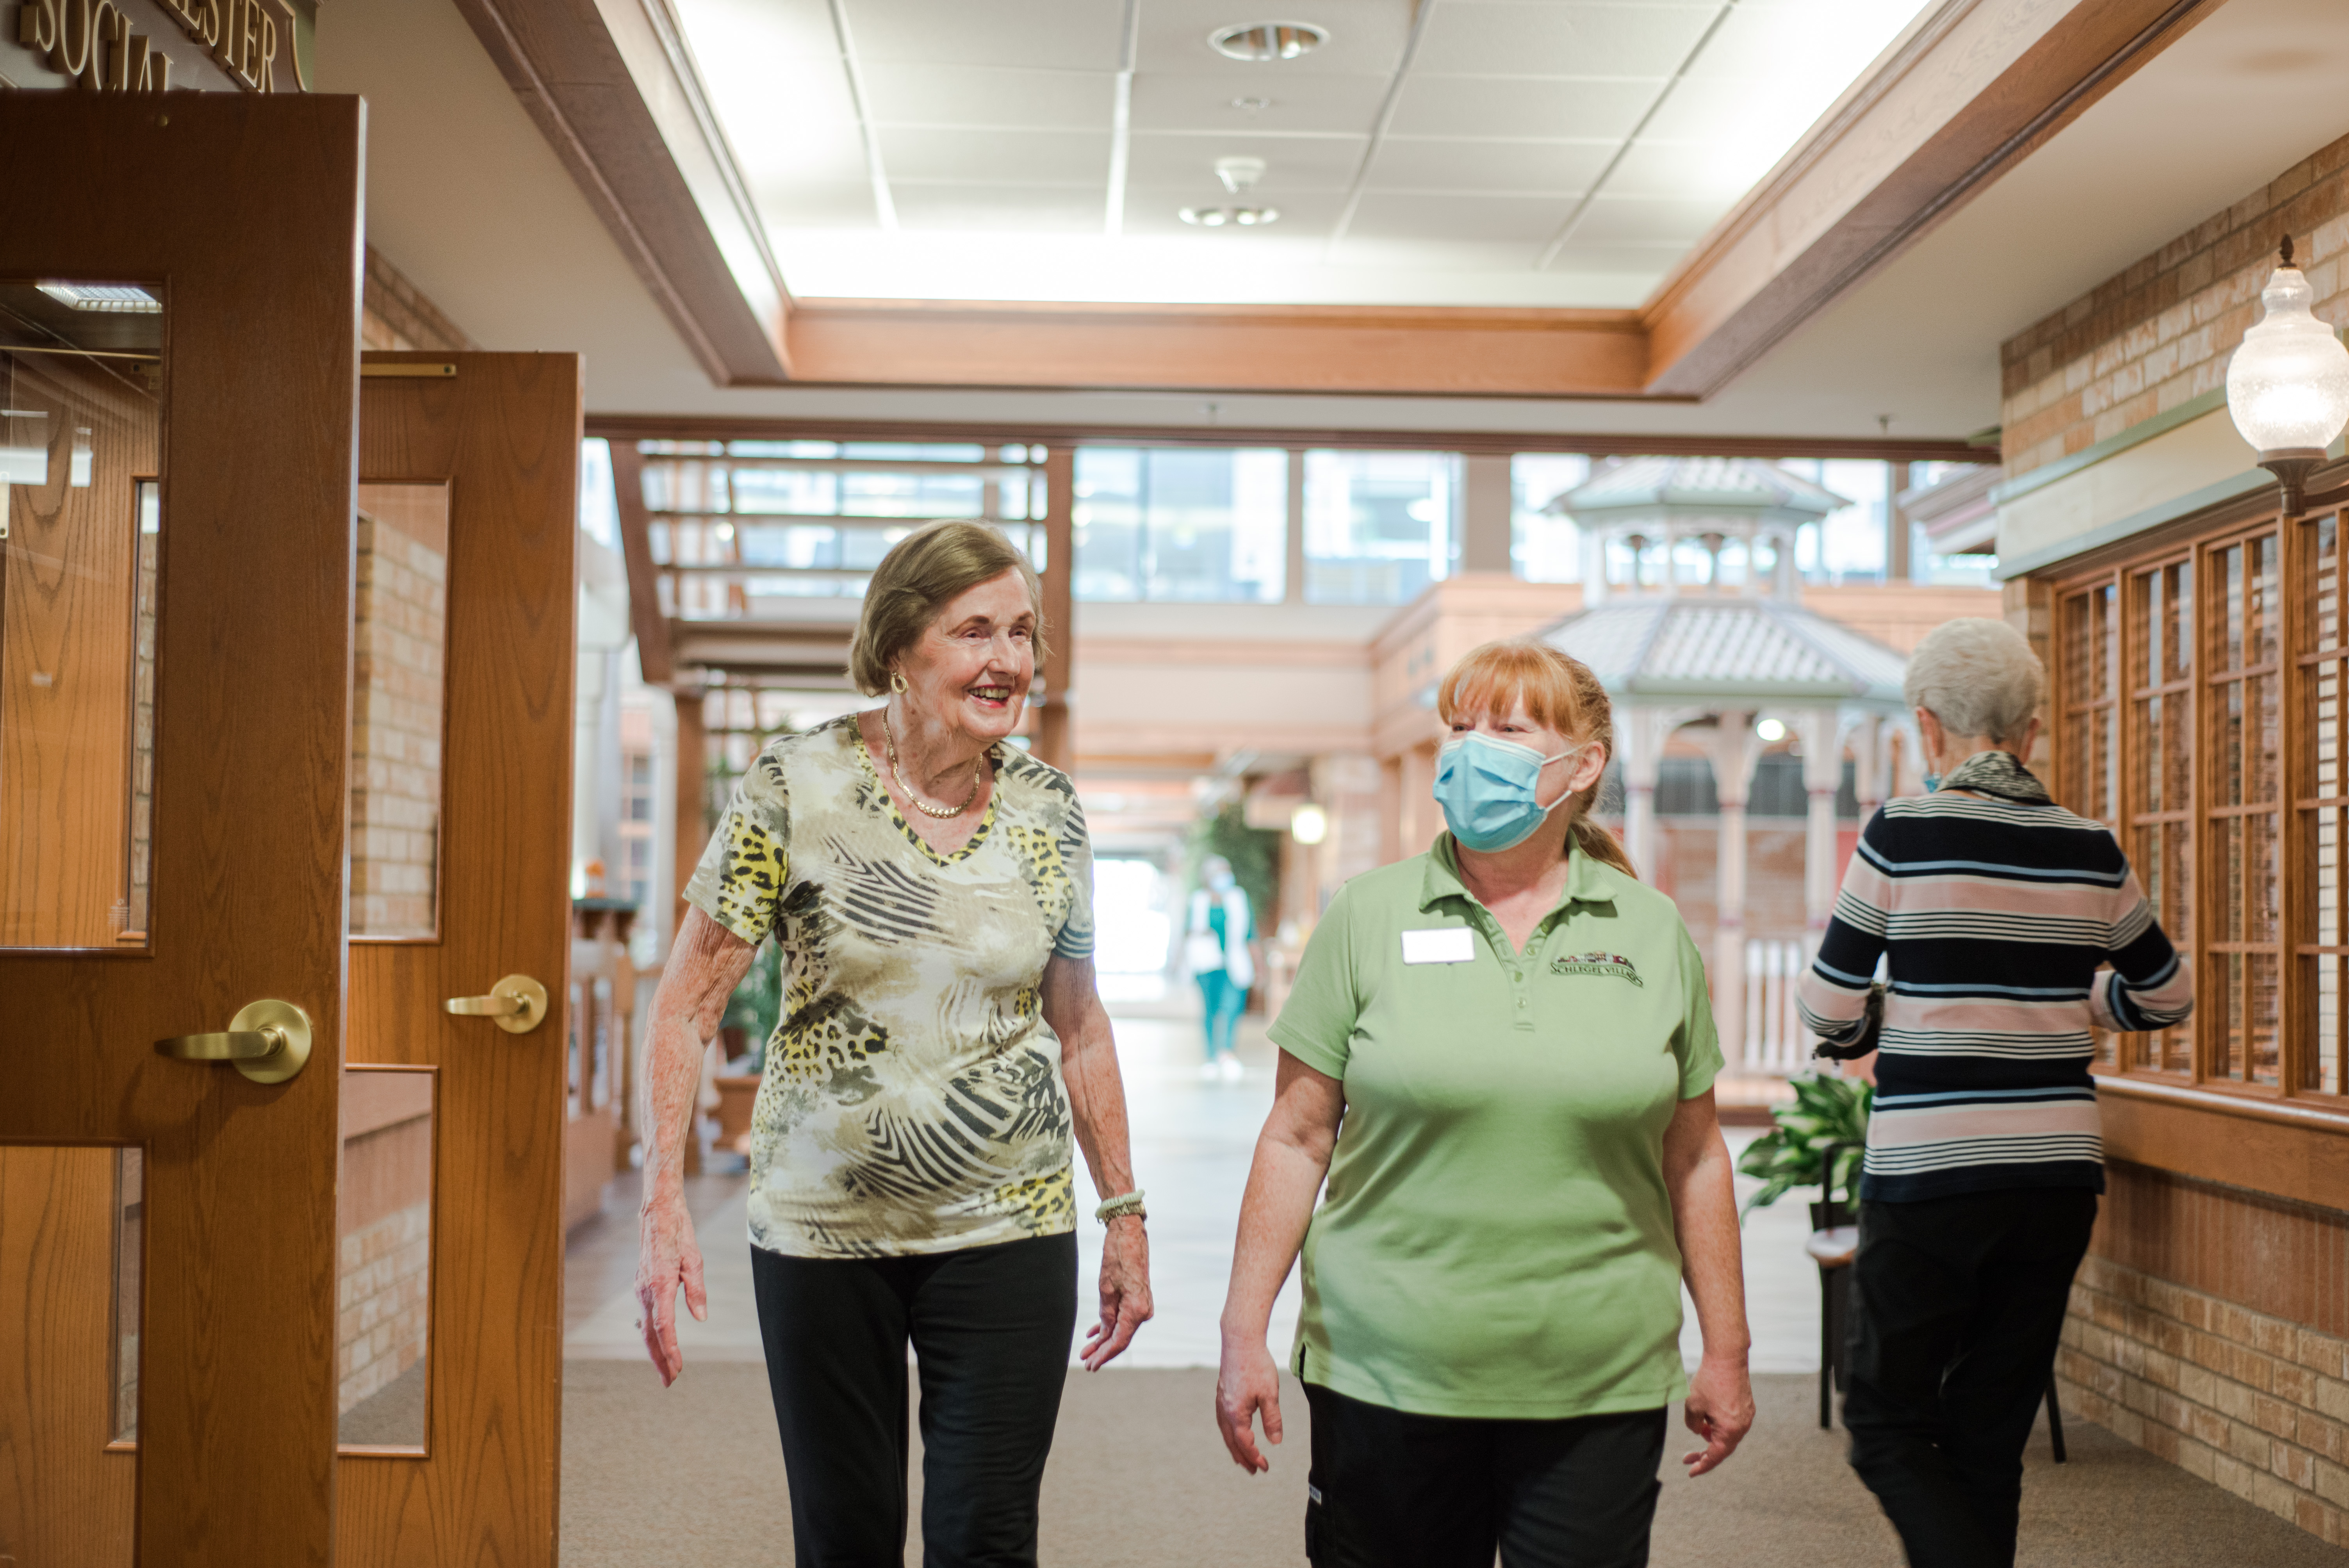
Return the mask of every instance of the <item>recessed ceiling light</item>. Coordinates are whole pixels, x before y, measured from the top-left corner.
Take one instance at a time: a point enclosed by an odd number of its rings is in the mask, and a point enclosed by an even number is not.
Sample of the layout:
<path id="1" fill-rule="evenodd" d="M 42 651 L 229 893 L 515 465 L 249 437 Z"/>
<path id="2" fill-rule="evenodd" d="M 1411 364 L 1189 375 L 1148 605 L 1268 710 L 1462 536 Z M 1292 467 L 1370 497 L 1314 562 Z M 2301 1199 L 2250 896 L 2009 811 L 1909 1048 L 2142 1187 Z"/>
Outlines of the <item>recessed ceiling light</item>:
<path id="1" fill-rule="evenodd" d="M 1277 221 L 1280 215 L 1278 209 L 1267 207 L 1226 206 L 1222 207 L 1187 207 L 1180 210 L 1179 215 L 1183 222 L 1197 226 L 1212 228 L 1229 226 L 1251 227 L 1268 225 Z"/>
<path id="2" fill-rule="evenodd" d="M 160 314 L 162 303 L 145 289 L 133 285 L 43 281 L 36 285 L 40 292 L 76 311 L 106 314 Z"/>
<path id="3" fill-rule="evenodd" d="M 1272 106 L 1273 100 L 1268 98 L 1244 96 L 1230 99 L 1230 107 L 1252 114 L 1259 112 Z"/>
<path id="4" fill-rule="evenodd" d="M 1209 38 L 1210 45 L 1219 53 L 1235 59 L 1256 62 L 1294 59 L 1327 42 L 1328 31 L 1317 26 L 1298 22 L 1264 22 L 1231 26 L 1214 32 Z"/>

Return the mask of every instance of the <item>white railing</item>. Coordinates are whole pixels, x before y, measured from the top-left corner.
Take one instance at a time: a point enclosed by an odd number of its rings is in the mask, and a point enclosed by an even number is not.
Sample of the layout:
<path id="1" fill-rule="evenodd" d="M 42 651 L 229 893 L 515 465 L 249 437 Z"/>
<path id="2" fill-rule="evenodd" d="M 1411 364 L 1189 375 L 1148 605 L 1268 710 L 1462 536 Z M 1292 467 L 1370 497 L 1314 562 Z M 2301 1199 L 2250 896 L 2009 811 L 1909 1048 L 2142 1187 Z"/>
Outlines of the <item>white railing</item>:
<path id="1" fill-rule="evenodd" d="M 1807 965 L 1805 943 L 1797 939 L 1752 938 L 1745 942 L 1742 1069 L 1746 1073 L 1787 1076 L 1810 1070 L 1813 1043 L 1801 1020 L 1796 1007 L 1795 985 Z"/>

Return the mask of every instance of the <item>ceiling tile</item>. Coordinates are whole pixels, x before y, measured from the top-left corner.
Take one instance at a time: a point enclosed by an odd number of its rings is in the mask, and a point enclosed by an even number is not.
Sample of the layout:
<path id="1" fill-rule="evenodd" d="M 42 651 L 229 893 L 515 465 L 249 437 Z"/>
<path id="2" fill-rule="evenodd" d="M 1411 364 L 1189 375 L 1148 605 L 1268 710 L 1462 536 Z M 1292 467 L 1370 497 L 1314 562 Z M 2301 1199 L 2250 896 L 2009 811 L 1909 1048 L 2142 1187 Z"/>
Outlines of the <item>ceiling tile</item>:
<path id="1" fill-rule="evenodd" d="M 1724 210 L 1744 192 L 1762 170 L 1753 167 L 1756 150 L 1750 144 L 1735 140 L 1668 143 L 1644 139 L 1627 151 L 1605 188 L 1608 196 L 1671 198 L 1700 203 L 1712 202 L 1716 211 Z"/>
<path id="2" fill-rule="evenodd" d="M 1068 187 L 965 182 L 908 183 L 894 185 L 893 196 L 901 229 L 916 231 L 1100 232 L 1104 222 L 1104 192 Z"/>
<path id="3" fill-rule="evenodd" d="M 1043 128 L 1106 130 L 1112 121 L 1113 73 L 879 62 L 864 67 L 867 108 L 877 124 L 999 128 Z"/>
<path id="4" fill-rule="evenodd" d="M 1233 73 L 1164 73 L 1138 71 L 1133 88 L 1133 127 L 1137 130 L 1246 130 L 1256 133 L 1311 132 L 1368 133 L 1391 79 L 1384 76 L 1329 74 L 1285 77 L 1278 81 Z M 1234 99 L 1268 99 L 1265 108 L 1250 110 L 1235 107 Z"/>
<path id="5" fill-rule="evenodd" d="M 1575 242 L 1594 244 L 1618 243 L 1675 244 L 1684 248 L 1697 241 L 1715 222 L 1728 203 L 1713 200 L 1618 197 L 1604 193 L 1595 198 L 1574 233 Z"/>
<path id="6" fill-rule="evenodd" d="M 1368 238 L 1484 242 L 1509 241 L 1537 246 L 1555 232 L 1570 205 L 1555 198 L 1462 194 L 1372 192 L 1364 194 L 1349 232 Z"/>
<path id="7" fill-rule="evenodd" d="M 1234 90 L 1278 98 L 1287 83 L 1299 77 L 1330 73 L 1391 77 L 1401 59 L 1411 19 L 1411 7 L 1395 0 L 1313 0 L 1303 5 L 1268 4 L 1260 10 L 1231 5 L 1228 0 L 1144 0 L 1137 57 L 1139 72 L 1226 70 L 1239 85 Z M 1305 21 L 1322 27 L 1329 36 L 1324 45 L 1291 61 L 1235 62 L 1216 52 L 1207 41 L 1212 33 L 1232 24 L 1272 19 Z M 1105 0 L 1103 9 L 1121 9 Z"/>
<path id="8" fill-rule="evenodd" d="M 843 0 L 860 63 L 930 62 L 957 67 L 1002 67 L 1111 71 L 1118 69 L 1123 44 L 1123 7 L 1104 0 L 989 0 L 982 5 L 968 0 Z"/>
<path id="9" fill-rule="evenodd" d="M 1350 269 L 1386 269 L 1406 273 L 1503 273 L 1529 279 L 1540 276 L 1529 268 L 1536 249 L 1525 241 L 1440 237 L 1364 236 L 1352 230 L 1331 249 L 1331 261 L 1337 267 Z"/>
<path id="10" fill-rule="evenodd" d="M 1132 136 L 1128 180 L 1136 184 L 1154 184 L 1190 191 L 1190 201 L 1231 200 L 1214 173 L 1214 160 L 1224 156 L 1253 156 L 1264 159 L 1268 166 L 1256 193 L 1270 198 L 1309 190 L 1342 191 L 1350 187 L 1368 143 L 1367 136 L 1269 138 L 1261 136 L 1138 134 Z"/>
<path id="11" fill-rule="evenodd" d="M 1664 82 L 1484 78 L 1427 75 L 1415 71 L 1404 83 L 1391 131 L 1400 135 L 1511 137 L 1549 139 L 1596 139 L 1619 140 L 1629 135 L 1663 88 Z"/>
<path id="12" fill-rule="evenodd" d="M 1634 4 L 1578 4 L 1547 0 L 1522 3 L 1518 0 L 1445 0 L 1431 16 L 1414 62 L 1415 71 L 1499 76 L 1668 77 L 1679 67 L 1720 9 L 1715 0 L 1646 0 Z"/>
<path id="13" fill-rule="evenodd" d="M 1688 247 L 1676 242 L 1651 244 L 1585 242 L 1578 238 L 1563 248 L 1547 270 L 1554 273 L 1610 273 L 1661 277 L 1687 253 Z"/>
<path id="14" fill-rule="evenodd" d="M 1105 191 L 1111 139 L 1107 131 L 974 130 L 885 127 L 877 132 L 885 165 L 891 181 L 964 181 L 1024 185 L 1068 184 Z"/>
<path id="15" fill-rule="evenodd" d="M 1588 190 L 1615 150 L 1613 144 L 1598 142 L 1546 142 L 1457 139 L 1430 139 L 1390 136 L 1381 144 L 1370 170 L 1368 189 L 1535 193 L 1578 195 Z"/>
<path id="16" fill-rule="evenodd" d="M 877 227 L 877 217 L 870 181 L 861 179 L 853 182 L 803 183 L 784 188 L 754 190 L 754 196 L 760 211 L 769 227 L 775 230 L 812 229 L 835 230 Z"/>

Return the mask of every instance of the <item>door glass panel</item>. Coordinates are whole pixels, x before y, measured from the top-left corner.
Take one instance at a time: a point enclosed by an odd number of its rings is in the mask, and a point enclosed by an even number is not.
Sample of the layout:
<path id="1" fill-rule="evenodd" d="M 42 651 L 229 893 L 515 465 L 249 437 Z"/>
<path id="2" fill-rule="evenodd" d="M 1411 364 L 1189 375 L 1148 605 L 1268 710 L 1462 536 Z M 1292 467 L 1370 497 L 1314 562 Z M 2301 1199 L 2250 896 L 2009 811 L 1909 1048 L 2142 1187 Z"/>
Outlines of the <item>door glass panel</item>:
<path id="1" fill-rule="evenodd" d="M 134 949 L 146 944 L 157 569 L 163 509 L 157 476 L 163 314 L 161 286 L 115 283 L 0 280 L 0 946 L 96 950 Z"/>
<path id="2" fill-rule="evenodd" d="M 450 506 L 446 482 L 362 482 L 357 488 L 350 834 L 351 933 L 355 939 L 420 940 L 437 934 L 439 844 L 441 814 L 447 629 L 446 600 Z"/>
<path id="3" fill-rule="evenodd" d="M 127 1568 L 132 1560 L 137 1453 L 122 1438 L 127 1401 L 129 1432 L 136 1433 L 137 1344 L 120 1342 L 119 1325 L 138 1323 L 139 1253 L 135 1225 L 125 1243 L 122 1150 L 103 1147 L 0 1146 L 0 1344 L 10 1347 L 0 1358 L 0 1552 L 23 1567 L 50 1563 Z"/>
<path id="4" fill-rule="evenodd" d="M 421 1454 L 427 1439 L 434 1151 L 434 1068 L 366 1067 L 345 1069 L 341 1085 L 342 1170 L 338 1195 L 337 1376 L 340 1443 L 346 1451 Z"/>

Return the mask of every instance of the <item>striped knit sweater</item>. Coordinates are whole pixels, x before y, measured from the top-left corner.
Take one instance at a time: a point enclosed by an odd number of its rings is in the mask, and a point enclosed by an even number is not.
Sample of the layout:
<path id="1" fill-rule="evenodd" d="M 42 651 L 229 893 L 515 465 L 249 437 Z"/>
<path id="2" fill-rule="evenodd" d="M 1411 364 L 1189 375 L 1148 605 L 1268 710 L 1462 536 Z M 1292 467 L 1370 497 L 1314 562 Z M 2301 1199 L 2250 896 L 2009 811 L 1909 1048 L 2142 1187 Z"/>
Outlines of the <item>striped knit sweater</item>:
<path id="1" fill-rule="evenodd" d="M 1833 1045 L 1857 1042 L 1880 954 L 1889 975 L 1861 1197 L 1899 1202 L 2023 1186 L 2105 1189 L 2090 1027 L 2132 1032 L 2169 1026 L 2191 1012 L 2191 972 L 2173 950 L 2116 842 L 2104 827 L 2051 803 L 2042 784 L 2004 752 L 1982 752 L 1953 771 L 1936 794 L 1889 801 L 1865 828 L 1814 965 L 1797 988 L 1807 1027 Z"/>

